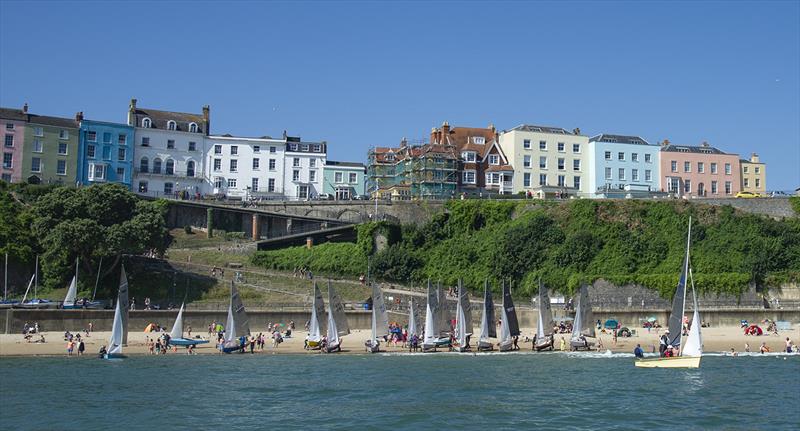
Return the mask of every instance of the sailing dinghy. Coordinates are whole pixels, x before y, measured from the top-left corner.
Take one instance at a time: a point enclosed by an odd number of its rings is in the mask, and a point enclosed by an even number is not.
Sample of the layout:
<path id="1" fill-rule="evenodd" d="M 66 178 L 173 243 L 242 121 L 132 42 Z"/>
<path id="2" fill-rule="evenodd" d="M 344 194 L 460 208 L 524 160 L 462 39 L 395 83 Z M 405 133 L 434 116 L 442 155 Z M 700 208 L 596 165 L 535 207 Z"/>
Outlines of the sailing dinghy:
<path id="1" fill-rule="evenodd" d="M 110 340 L 108 347 L 104 352 L 100 352 L 103 359 L 117 359 L 124 358 L 123 351 L 123 342 L 124 336 L 123 332 L 124 326 L 122 315 L 123 313 L 121 310 L 120 302 L 118 299 L 116 305 Z"/>
<path id="2" fill-rule="evenodd" d="M 691 229 L 691 217 L 690 217 L 687 237 L 685 257 L 681 274 L 675 294 L 668 322 L 669 336 L 669 344 L 679 352 L 677 356 L 641 359 L 635 361 L 635 367 L 656 368 L 699 368 L 702 355 L 702 343 L 700 331 L 700 316 L 695 295 L 690 263 Z M 687 283 L 691 278 L 692 284 L 692 291 L 694 310 L 692 325 L 685 344 L 681 343 L 683 319 L 685 311 L 685 306 Z"/>
<path id="3" fill-rule="evenodd" d="M 452 349 L 458 352 L 466 352 L 472 350 L 469 341 L 473 331 L 471 319 L 471 309 L 468 292 L 464 289 L 459 279 L 459 298 L 457 306 L 456 323 L 456 343 Z"/>
<path id="4" fill-rule="evenodd" d="M 227 320 L 224 335 L 224 340 L 219 349 L 224 353 L 230 353 L 236 351 L 244 352 L 244 350 L 250 335 L 249 320 L 247 315 L 239 293 L 233 281 L 231 281 L 231 294 Z"/>
<path id="5" fill-rule="evenodd" d="M 319 350 L 322 342 L 322 331 L 323 331 L 320 318 L 325 315 L 324 301 L 320 290 L 315 281 L 313 285 L 314 291 L 314 296 L 311 315 L 309 322 L 309 327 L 308 334 L 305 341 L 304 348 L 306 350 Z"/>
<path id="6" fill-rule="evenodd" d="M 501 313 L 500 338 L 499 347 L 500 352 L 514 350 L 514 337 L 518 337 L 520 333 L 517 317 L 510 290 L 510 286 L 506 286 L 504 281 L 502 285 L 503 297 L 503 305 Z"/>
<path id="7" fill-rule="evenodd" d="M 366 351 L 369 353 L 376 353 L 380 351 L 380 339 L 388 335 L 388 315 L 382 291 L 377 284 L 372 283 L 372 311 L 371 338 L 365 342 Z"/>
<path id="8" fill-rule="evenodd" d="M 570 340 L 570 350 L 576 351 L 582 349 L 591 350 L 595 343 L 587 340 L 587 337 L 591 338 L 595 338 L 595 326 L 593 320 L 591 305 L 588 298 L 588 286 L 582 285 L 578 293 L 576 300 L 576 308 L 575 317 L 573 323 L 573 328 Z"/>
<path id="9" fill-rule="evenodd" d="M 183 334 L 184 330 L 183 319 L 183 314 L 185 305 L 183 302 L 175 321 L 168 340 L 168 345 L 183 346 L 195 346 L 199 344 L 205 344 L 209 342 L 208 340 L 197 338 L 193 339 L 184 337 Z"/>
<path id="10" fill-rule="evenodd" d="M 484 288 L 484 296 L 483 309 L 481 321 L 481 330 L 477 346 L 477 350 L 480 351 L 493 350 L 493 344 L 490 339 L 497 337 L 494 313 L 494 306 L 491 292 L 488 286 L 488 281 L 485 281 Z"/>
<path id="11" fill-rule="evenodd" d="M 328 281 L 328 318 L 327 339 L 322 347 L 322 351 L 326 353 L 341 352 L 341 336 L 350 334 L 349 324 L 348 323 L 341 298 Z"/>
<path id="12" fill-rule="evenodd" d="M 554 340 L 553 329 L 555 325 L 552 317 L 551 302 L 546 288 L 539 279 L 538 303 L 539 308 L 537 328 L 537 332 L 533 342 L 533 349 L 536 351 L 541 351 L 546 349 L 553 350 L 554 344 Z"/>
<path id="13" fill-rule="evenodd" d="M 438 347 L 451 347 L 451 340 L 449 335 L 443 336 L 443 330 L 446 323 L 446 317 L 444 308 L 445 302 L 440 288 L 433 289 L 429 279 L 427 289 L 427 303 L 423 342 L 422 346 L 423 352 L 432 352 L 436 351 Z"/>

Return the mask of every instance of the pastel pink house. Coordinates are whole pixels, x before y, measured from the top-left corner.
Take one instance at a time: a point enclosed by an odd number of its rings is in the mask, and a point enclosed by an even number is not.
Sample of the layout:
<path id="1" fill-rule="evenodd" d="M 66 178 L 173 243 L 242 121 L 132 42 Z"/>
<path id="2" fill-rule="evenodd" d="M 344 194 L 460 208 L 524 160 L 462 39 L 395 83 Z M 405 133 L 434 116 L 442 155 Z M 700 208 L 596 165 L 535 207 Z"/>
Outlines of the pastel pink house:
<path id="1" fill-rule="evenodd" d="M 22 171 L 22 156 L 25 132 L 25 127 L 27 120 L 27 104 L 21 109 L 0 108 L 0 130 L 3 135 L 2 158 L 2 165 L 0 165 L 0 179 L 9 182 L 20 182 Z"/>
<path id="2" fill-rule="evenodd" d="M 661 186 L 663 190 L 680 196 L 692 198 L 699 197 L 732 197 L 741 190 L 741 176 L 739 164 L 739 155 L 725 153 L 705 142 L 699 146 L 691 146 L 675 145 L 666 141 L 661 145 L 660 160 Z"/>

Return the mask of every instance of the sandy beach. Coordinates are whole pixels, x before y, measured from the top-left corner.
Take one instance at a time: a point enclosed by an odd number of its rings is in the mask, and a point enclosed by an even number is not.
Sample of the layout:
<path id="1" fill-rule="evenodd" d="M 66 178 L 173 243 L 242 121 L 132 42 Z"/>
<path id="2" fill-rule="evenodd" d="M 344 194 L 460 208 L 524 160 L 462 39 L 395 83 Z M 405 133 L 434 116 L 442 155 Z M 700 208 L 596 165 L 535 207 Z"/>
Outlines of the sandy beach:
<path id="1" fill-rule="evenodd" d="M 752 352 L 758 352 L 760 346 L 763 341 L 773 352 L 785 351 L 785 340 L 787 336 L 795 343 L 800 343 L 800 326 L 795 324 L 791 330 L 780 331 L 778 335 L 745 336 L 739 327 L 704 328 L 702 333 L 705 352 L 729 352 L 732 347 L 738 352 L 743 352 L 747 342 Z M 61 332 L 44 332 L 45 343 L 27 343 L 21 334 L 0 334 L 0 356 L 66 356 L 66 343 Z M 615 345 L 610 333 L 601 333 L 598 337 L 603 346 L 602 351 L 622 352 L 631 353 L 638 342 L 647 353 L 658 348 L 658 334 L 639 328 L 632 337 L 626 338 L 619 337 Z M 297 330 L 292 338 L 287 338 L 276 348 L 272 348 L 270 339 L 263 351 L 256 350 L 256 354 L 319 354 L 319 351 L 305 351 L 303 348 L 306 332 Z M 123 352 L 128 355 L 145 355 L 149 354 L 146 342 L 148 338 L 157 338 L 161 333 L 129 332 L 128 345 Z M 344 354 L 366 354 L 363 344 L 370 334 L 369 330 L 353 330 L 351 334 L 343 337 L 342 349 Z M 84 339 L 86 346 L 85 357 L 95 357 L 101 346 L 106 345 L 110 334 L 106 332 L 94 332 Z M 198 346 L 194 351 L 198 354 L 219 354 L 212 339 L 210 343 Z M 521 351 L 531 351 L 531 344 L 523 342 L 526 335 L 531 336 L 536 332 L 531 328 L 524 328 L 520 340 Z M 382 342 L 381 349 L 387 352 L 407 352 L 407 349 Z M 568 342 L 570 334 L 556 334 L 556 349 L 562 336 Z M 186 354 L 185 348 L 178 348 L 177 351 L 172 350 L 167 354 Z"/>

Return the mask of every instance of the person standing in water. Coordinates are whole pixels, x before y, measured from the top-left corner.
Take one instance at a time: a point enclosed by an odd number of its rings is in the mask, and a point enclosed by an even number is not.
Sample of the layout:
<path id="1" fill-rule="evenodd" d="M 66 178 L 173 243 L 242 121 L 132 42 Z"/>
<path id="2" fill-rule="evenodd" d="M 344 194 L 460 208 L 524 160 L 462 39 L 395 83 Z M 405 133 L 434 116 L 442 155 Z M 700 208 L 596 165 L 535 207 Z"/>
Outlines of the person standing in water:
<path id="1" fill-rule="evenodd" d="M 792 343 L 789 337 L 786 337 L 786 343 L 785 341 L 786 349 L 786 353 L 792 353 Z"/>

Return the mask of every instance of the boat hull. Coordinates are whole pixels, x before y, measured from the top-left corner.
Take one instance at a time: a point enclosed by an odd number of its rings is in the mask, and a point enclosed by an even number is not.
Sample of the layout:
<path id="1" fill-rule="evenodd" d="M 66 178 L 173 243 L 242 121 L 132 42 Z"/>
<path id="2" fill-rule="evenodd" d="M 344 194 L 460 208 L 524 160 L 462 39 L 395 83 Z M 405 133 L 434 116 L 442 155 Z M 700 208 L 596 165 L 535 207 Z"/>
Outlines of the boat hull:
<path id="1" fill-rule="evenodd" d="M 513 341 L 509 341 L 505 342 L 501 342 L 498 344 L 499 350 L 499 351 L 503 352 L 512 351 L 513 349 Z"/>
<path id="2" fill-rule="evenodd" d="M 700 356 L 691 357 L 687 356 L 685 357 L 652 358 L 650 359 L 640 359 L 635 361 L 635 366 L 642 368 L 699 368 L 701 360 Z"/>
<path id="3" fill-rule="evenodd" d="M 432 343 L 423 343 L 422 346 L 423 352 L 433 352 L 437 351 L 437 348 L 442 347 L 446 347 L 451 348 L 451 339 L 437 339 Z"/>
<path id="4" fill-rule="evenodd" d="M 197 339 L 177 338 L 173 338 L 169 340 L 169 345 L 182 346 L 192 346 L 200 344 L 205 344 L 209 342 L 208 340 Z"/>
<path id="5" fill-rule="evenodd" d="M 490 351 L 494 349 L 494 348 L 493 344 L 489 342 L 479 341 L 477 348 L 478 351 Z"/>
<path id="6" fill-rule="evenodd" d="M 369 353 L 376 353 L 380 352 L 380 347 L 379 343 L 375 342 L 374 343 L 370 343 L 370 341 L 366 341 L 365 344 L 366 352 Z"/>
<path id="7" fill-rule="evenodd" d="M 542 343 L 538 343 L 534 345 L 534 349 L 538 351 L 547 350 L 545 349 L 553 350 L 554 346 L 553 340 L 549 340 Z"/>
<path id="8" fill-rule="evenodd" d="M 107 360 L 118 360 L 123 359 L 128 357 L 122 354 L 104 354 L 102 358 L 102 359 Z"/>

